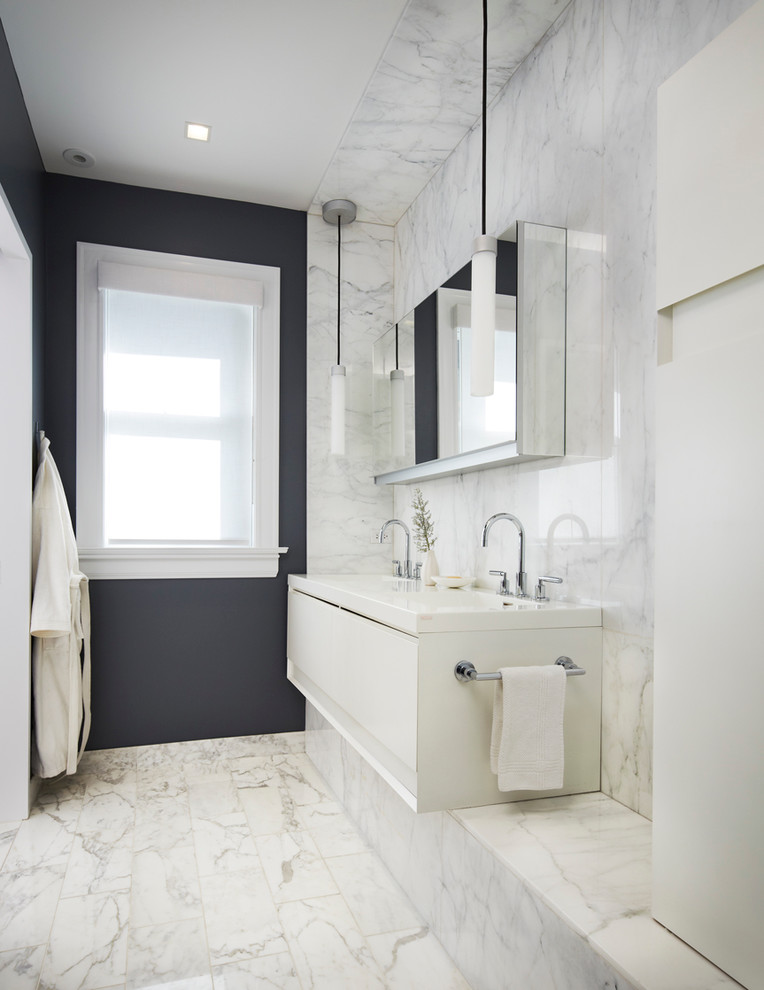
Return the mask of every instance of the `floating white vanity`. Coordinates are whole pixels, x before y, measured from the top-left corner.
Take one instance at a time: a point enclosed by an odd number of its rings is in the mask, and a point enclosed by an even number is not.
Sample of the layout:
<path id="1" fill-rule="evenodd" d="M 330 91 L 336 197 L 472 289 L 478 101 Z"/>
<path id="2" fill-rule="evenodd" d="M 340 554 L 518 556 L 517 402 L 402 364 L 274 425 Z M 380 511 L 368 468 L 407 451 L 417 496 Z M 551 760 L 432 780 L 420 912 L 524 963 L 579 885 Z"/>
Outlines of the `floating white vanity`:
<path id="1" fill-rule="evenodd" d="M 327 719 L 418 813 L 600 790 L 601 611 L 598 607 L 556 602 L 539 603 L 501 597 L 487 591 L 429 589 L 418 582 L 375 576 L 289 576 L 288 638 L 288 678 Z M 459 682 L 453 673 L 457 662 L 470 659 L 479 672 L 494 672 L 501 667 L 553 664 L 560 655 L 568 656 L 587 673 L 567 679 L 564 727 L 565 749 L 564 787 L 546 792 L 500 792 L 488 766 L 494 686 L 491 682 Z"/>

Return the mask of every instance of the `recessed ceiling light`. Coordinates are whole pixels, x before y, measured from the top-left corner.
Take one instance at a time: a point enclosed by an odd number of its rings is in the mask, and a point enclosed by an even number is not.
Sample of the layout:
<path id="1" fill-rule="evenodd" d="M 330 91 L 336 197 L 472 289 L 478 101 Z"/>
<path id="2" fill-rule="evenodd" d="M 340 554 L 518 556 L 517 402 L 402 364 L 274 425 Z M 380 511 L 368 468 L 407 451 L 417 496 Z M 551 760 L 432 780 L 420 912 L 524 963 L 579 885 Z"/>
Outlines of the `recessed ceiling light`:
<path id="1" fill-rule="evenodd" d="M 201 141 L 209 141 L 211 128 L 209 125 L 190 122 L 187 121 L 185 134 L 186 138 Z"/>
<path id="2" fill-rule="evenodd" d="M 92 167 L 95 163 L 94 157 L 90 154 L 80 149 L 72 148 L 68 148 L 61 155 L 68 164 L 83 168 L 87 168 Z"/>

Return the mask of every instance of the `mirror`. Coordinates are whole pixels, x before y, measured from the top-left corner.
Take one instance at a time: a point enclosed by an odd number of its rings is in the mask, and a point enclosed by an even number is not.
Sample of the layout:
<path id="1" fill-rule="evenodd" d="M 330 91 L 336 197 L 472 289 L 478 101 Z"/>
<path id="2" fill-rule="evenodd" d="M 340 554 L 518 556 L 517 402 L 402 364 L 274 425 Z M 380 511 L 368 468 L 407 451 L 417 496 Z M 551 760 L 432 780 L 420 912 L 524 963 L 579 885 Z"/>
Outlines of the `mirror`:
<path id="1" fill-rule="evenodd" d="M 405 483 L 474 470 L 484 467 L 565 454 L 565 336 L 567 229 L 519 221 L 500 237 L 497 267 L 496 385 L 493 396 L 479 399 L 469 395 L 469 336 L 470 264 L 465 266 L 398 324 L 398 367 L 405 371 L 405 440 L 394 457 L 391 442 L 391 409 L 390 370 L 395 367 L 395 327 L 385 332 L 373 346 L 375 479 L 378 484 Z"/>
<path id="2" fill-rule="evenodd" d="M 437 395 L 438 455 L 444 457 L 516 440 L 516 296 L 496 294 L 495 383 L 494 395 L 476 398 L 470 393 L 472 336 L 471 331 L 470 290 L 442 288 L 437 291 L 437 335 L 438 391 Z"/>
<path id="3" fill-rule="evenodd" d="M 375 474 L 379 465 L 386 464 L 388 469 L 416 463 L 415 436 L 414 374 L 415 362 L 415 312 L 413 311 L 398 323 L 396 340 L 396 327 L 392 326 L 374 342 L 372 356 L 373 378 L 372 410 L 374 438 Z M 404 433 L 402 454 L 395 455 L 392 448 L 392 393 L 390 372 L 397 368 L 404 372 Z M 422 418 L 427 415 L 423 409 Z"/>

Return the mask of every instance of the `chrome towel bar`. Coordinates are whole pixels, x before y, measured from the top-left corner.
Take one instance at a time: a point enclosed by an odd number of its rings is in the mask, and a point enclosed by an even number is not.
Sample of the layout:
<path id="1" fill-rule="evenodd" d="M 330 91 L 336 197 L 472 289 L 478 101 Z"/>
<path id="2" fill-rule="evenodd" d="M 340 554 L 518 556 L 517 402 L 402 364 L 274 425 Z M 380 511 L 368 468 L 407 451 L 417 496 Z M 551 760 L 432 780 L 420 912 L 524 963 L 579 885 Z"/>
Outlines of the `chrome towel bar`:
<path id="1" fill-rule="evenodd" d="M 479 673 L 471 662 L 467 660 L 462 660 L 457 663 L 454 669 L 454 675 L 460 682 L 494 680 L 501 680 L 501 672 Z M 584 675 L 586 670 L 578 666 L 568 657 L 560 655 L 554 663 L 563 667 L 567 676 Z"/>

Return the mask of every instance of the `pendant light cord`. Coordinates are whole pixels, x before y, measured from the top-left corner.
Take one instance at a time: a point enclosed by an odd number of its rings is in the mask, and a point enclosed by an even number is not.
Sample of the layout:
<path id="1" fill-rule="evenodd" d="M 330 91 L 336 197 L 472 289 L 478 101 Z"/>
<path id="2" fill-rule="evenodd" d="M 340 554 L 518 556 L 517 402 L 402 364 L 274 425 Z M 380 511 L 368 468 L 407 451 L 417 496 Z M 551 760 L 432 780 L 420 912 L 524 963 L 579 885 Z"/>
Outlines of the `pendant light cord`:
<path id="1" fill-rule="evenodd" d="M 395 367 L 397 371 L 399 367 L 399 361 L 398 338 L 398 322 L 395 325 Z"/>
<path id="2" fill-rule="evenodd" d="M 337 300 L 337 366 L 341 365 L 340 353 L 341 319 L 341 218 L 338 214 L 337 220 L 338 232 L 337 245 L 338 243 L 337 266 L 337 283 L 338 287 Z"/>
<path id="3" fill-rule="evenodd" d="M 488 0 L 483 0 L 483 36 L 482 59 L 482 216 L 482 232 L 484 236 L 487 232 L 486 215 L 487 217 L 486 200 L 487 170 L 487 59 L 488 37 Z"/>

